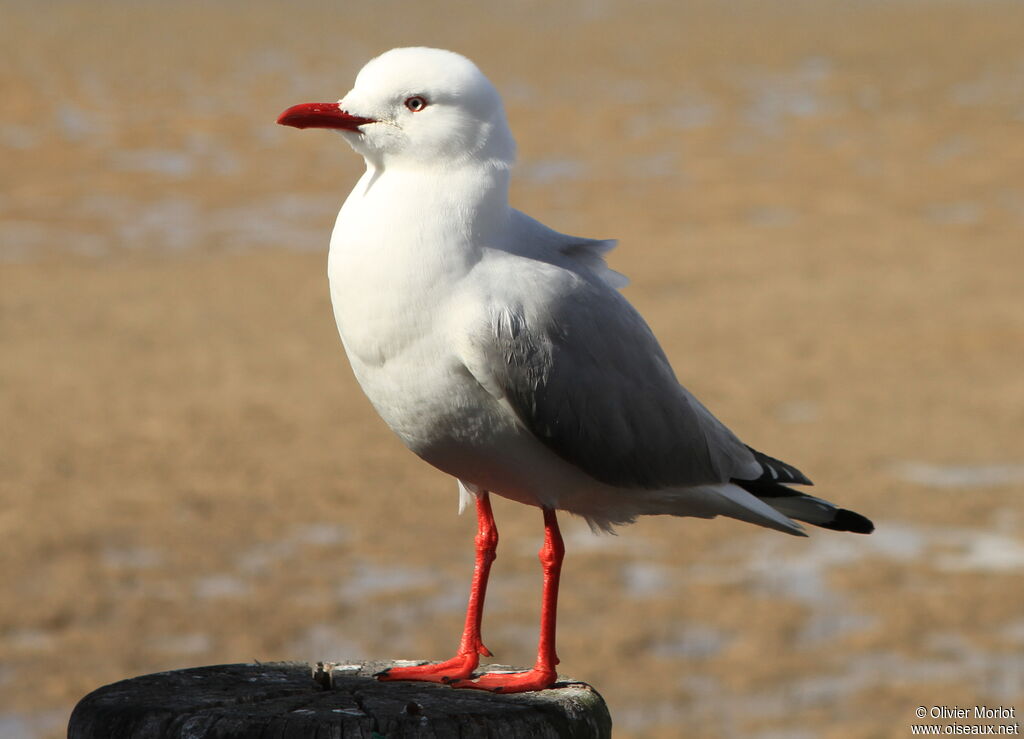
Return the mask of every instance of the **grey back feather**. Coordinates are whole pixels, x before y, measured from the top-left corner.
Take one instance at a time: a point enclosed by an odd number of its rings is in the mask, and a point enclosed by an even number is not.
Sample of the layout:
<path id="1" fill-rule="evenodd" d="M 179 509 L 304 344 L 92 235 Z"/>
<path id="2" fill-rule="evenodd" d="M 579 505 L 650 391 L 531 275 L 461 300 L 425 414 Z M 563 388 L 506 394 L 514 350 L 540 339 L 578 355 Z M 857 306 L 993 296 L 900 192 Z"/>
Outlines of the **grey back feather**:
<path id="1" fill-rule="evenodd" d="M 512 210 L 515 231 L 528 233 L 528 237 L 520 239 L 515 243 L 515 252 L 535 259 L 567 268 L 589 279 L 599 281 L 615 289 L 621 289 L 629 284 L 629 279 L 624 275 L 610 268 L 606 261 L 606 254 L 616 247 L 617 241 L 613 239 L 593 239 L 566 235 L 552 229 L 518 210 Z"/>

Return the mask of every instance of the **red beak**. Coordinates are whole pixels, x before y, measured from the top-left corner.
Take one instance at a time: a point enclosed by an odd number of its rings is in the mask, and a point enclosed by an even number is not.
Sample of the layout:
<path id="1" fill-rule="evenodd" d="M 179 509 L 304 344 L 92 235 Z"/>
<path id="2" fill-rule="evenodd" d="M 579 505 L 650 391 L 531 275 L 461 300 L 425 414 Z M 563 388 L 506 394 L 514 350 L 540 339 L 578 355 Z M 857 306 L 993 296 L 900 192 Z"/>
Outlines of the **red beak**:
<path id="1" fill-rule="evenodd" d="M 360 125 L 377 122 L 373 119 L 355 116 L 343 111 L 338 103 L 307 103 L 293 106 L 284 111 L 277 119 L 277 123 L 302 129 L 309 128 L 323 128 L 349 130 L 358 132 Z"/>

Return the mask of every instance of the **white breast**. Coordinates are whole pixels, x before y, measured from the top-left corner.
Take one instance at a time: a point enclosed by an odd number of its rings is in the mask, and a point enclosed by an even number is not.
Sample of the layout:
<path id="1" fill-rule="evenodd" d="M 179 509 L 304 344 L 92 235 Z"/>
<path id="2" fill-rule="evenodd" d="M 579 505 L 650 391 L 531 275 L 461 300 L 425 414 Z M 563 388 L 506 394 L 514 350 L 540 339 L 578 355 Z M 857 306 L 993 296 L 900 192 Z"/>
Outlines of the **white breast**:
<path id="1" fill-rule="evenodd" d="M 452 213 L 451 190 L 423 180 L 421 176 L 386 175 L 375 179 L 369 172 L 359 182 L 339 214 L 331 242 L 328 269 L 333 307 L 338 329 L 358 381 L 381 416 L 411 449 L 422 455 L 449 433 L 451 409 L 460 403 L 460 395 L 466 393 L 464 371 L 451 350 L 446 323 L 451 298 L 479 258 L 480 248 L 472 243 L 472 224 Z"/>

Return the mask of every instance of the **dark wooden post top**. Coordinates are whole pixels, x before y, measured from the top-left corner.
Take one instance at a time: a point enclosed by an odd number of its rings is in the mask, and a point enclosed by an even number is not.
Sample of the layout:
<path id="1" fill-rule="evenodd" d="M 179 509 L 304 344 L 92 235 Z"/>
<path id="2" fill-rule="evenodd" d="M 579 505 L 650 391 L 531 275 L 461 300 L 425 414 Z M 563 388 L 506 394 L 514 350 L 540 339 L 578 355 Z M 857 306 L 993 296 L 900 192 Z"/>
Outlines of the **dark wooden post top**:
<path id="1" fill-rule="evenodd" d="M 102 687 L 85 696 L 73 710 L 68 729 L 68 739 L 222 739 L 272 737 L 279 739 L 360 737 L 367 739 L 433 737 L 514 739 L 520 737 L 610 738 L 611 718 L 602 697 L 588 684 L 564 679 L 546 691 L 504 695 L 428 683 L 380 682 L 371 675 L 397 663 L 389 662 L 324 663 L 314 668 L 304 663 L 235 664 L 203 667 L 145 675 Z"/>

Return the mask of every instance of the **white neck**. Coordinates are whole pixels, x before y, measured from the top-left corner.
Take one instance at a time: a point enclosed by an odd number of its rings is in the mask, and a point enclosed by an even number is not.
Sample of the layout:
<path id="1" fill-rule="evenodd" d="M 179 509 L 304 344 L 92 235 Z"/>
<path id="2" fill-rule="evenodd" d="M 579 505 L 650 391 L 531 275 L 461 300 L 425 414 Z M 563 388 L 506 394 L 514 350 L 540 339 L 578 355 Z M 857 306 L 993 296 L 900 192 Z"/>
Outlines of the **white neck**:
<path id="1" fill-rule="evenodd" d="M 367 160 L 367 170 L 353 189 L 341 210 L 332 239 L 332 249 L 386 249 L 390 252 L 414 250 L 424 259 L 430 251 L 440 258 L 443 252 L 451 258 L 453 250 L 462 251 L 487 245 L 495 231 L 505 225 L 509 214 L 508 197 L 510 173 L 508 168 L 476 163 L 450 169 L 402 167 L 379 168 Z"/>
<path id="2" fill-rule="evenodd" d="M 336 320 L 353 365 L 382 361 L 416 341 L 426 328 L 420 322 L 427 321 L 452 295 L 456 286 L 472 269 L 488 246 L 500 246 L 497 241 L 512 214 L 507 202 L 509 170 L 476 166 L 442 171 L 411 169 L 366 170 L 342 208 L 332 235 L 328 269 Z"/>

